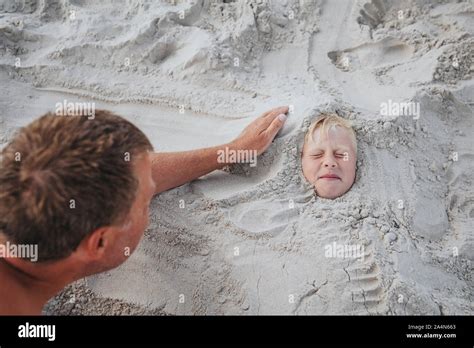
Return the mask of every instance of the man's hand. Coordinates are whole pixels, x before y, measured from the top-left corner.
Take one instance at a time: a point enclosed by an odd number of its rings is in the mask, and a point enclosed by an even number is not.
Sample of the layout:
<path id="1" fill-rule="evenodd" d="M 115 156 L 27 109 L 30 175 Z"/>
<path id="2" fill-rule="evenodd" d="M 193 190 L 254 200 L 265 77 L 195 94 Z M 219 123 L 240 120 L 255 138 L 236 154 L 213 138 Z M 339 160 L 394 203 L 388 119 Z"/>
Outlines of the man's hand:
<path id="1" fill-rule="evenodd" d="M 288 106 L 282 106 L 266 112 L 247 126 L 239 136 L 239 137 L 230 143 L 230 148 L 237 150 L 256 150 L 258 155 L 264 152 L 270 145 L 276 135 L 283 125 L 287 117 L 286 115 L 289 109 Z"/>
<path id="2" fill-rule="evenodd" d="M 272 141 L 285 122 L 288 107 L 284 106 L 270 110 L 248 125 L 238 137 L 231 143 L 219 146 L 189 151 L 164 153 L 152 153 L 152 176 L 156 186 L 156 194 L 170 189 L 179 186 L 225 166 L 227 163 L 218 162 L 218 155 L 220 151 L 224 151 L 228 149 L 239 150 L 256 150 L 258 155 L 262 153 L 270 146 Z"/>

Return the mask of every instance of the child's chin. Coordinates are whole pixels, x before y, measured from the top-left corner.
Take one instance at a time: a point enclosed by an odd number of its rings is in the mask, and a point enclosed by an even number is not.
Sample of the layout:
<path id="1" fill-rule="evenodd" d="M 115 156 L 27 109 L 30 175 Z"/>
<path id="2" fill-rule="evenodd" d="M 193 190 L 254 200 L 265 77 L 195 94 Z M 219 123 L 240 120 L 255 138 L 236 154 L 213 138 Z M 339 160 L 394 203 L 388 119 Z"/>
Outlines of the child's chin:
<path id="1" fill-rule="evenodd" d="M 346 192 L 341 192 L 340 190 L 336 190 L 332 189 L 333 190 L 327 189 L 319 189 L 319 191 L 317 187 L 315 187 L 315 191 L 318 196 L 322 198 L 329 199 L 334 199 L 339 197 L 343 195 Z"/>
<path id="2" fill-rule="evenodd" d="M 342 195 L 329 195 L 319 194 L 316 192 L 319 197 L 327 199 L 334 199 L 339 197 Z"/>

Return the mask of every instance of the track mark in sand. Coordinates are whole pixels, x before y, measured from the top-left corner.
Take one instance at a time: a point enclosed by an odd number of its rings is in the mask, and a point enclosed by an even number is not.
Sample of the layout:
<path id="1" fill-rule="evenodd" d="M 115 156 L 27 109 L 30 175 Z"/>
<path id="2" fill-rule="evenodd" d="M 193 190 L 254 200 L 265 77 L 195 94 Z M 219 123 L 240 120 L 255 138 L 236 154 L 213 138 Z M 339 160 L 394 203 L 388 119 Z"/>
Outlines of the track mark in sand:
<path id="1" fill-rule="evenodd" d="M 320 30 L 310 36 L 307 47 L 308 51 L 307 56 L 307 70 L 312 80 L 318 83 L 320 87 L 328 92 L 332 95 L 337 95 L 339 94 L 330 81 L 331 77 L 326 73 L 326 52 L 339 46 L 341 39 L 345 37 L 347 28 L 344 24 L 348 19 L 352 9 L 353 5 L 352 1 L 344 1 L 340 0 L 338 6 L 331 6 L 330 1 L 324 3 L 320 20 Z M 337 30 L 327 30 L 332 28 L 337 28 Z"/>
<path id="2" fill-rule="evenodd" d="M 414 52 L 414 48 L 411 46 L 397 39 L 391 38 L 386 38 L 374 43 L 365 43 L 361 45 L 346 49 L 337 51 L 331 51 L 327 54 L 332 63 L 338 68 L 343 71 L 352 71 L 385 65 L 402 63 L 410 59 Z"/>
<path id="3" fill-rule="evenodd" d="M 128 117 L 134 122 L 147 119 L 147 115 L 151 115 L 155 114 L 158 108 L 162 108 L 162 112 L 182 120 L 188 117 L 198 119 L 205 118 L 210 120 L 212 119 L 218 122 L 226 122 L 231 120 L 221 115 L 223 113 L 217 113 L 210 109 L 197 108 L 193 105 L 177 98 L 155 97 L 150 97 L 137 95 L 116 97 L 102 95 L 91 91 L 79 89 L 69 89 L 58 87 L 43 87 L 34 89 L 50 94 L 58 100 L 66 99 L 72 101 L 85 101 L 97 104 L 97 109 L 104 108 L 117 108 L 124 109 L 123 113 L 116 109 L 115 112 Z M 159 125 L 163 129 L 167 126 L 163 123 Z M 133 110 L 131 116 L 128 110 Z M 233 120 L 239 119 L 236 116 Z"/>
<path id="4" fill-rule="evenodd" d="M 65 88 L 57 87 L 36 87 L 37 91 L 41 91 L 55 93 L 65 94 L 73 96 L 95 100 L 112 104 L 122 104 L 127 103 L 142 104 L 164 106 L 169 107 L 174 106 L 168 101 L 163 98 L 157 98 L 141 96 L 116 97 L 112 96 L 107 96 L 89 91 L 80 89 Z"/>
<path id="5" fill-rule="evenodd" d="M 382 304 L 385 299 L 385 292 L 382 286 L 380 269 L 375 260 L 369 244 L 369 246 L 364 255 L 364 259 L 348 265 L 344 270 L 349 279 L 349 283 L 354 287 L 351 290 L 351 297 L 353 302 L 363 305 L 368 313 L 377 313 L 378 306 Z"/>
<path id="6" fill-rule="evenodd" d="M 296 314 L 298 310 L 306 299 L 318 293 L 319 290 L 324 286 L 328 284 L 328 280 L 326 279 L 322 284 L 317 287 L 316 287 L 313 282 L 312 286 L 313 287 L 309 290 L 299 298 L 294 310 L 293 309 L 293 314 Z"/>
<path id="7" fill-rule="evenodd" d="M 257 303 L 258 303 L 257 308 L 257 315 L 260 314 L 260 291 L 259 287 L 260 281 L 262 276 L 260 275 L 257 281 L 257 286 L 256 284 L 257 292 L 257 300 L 258 298 Z"/>

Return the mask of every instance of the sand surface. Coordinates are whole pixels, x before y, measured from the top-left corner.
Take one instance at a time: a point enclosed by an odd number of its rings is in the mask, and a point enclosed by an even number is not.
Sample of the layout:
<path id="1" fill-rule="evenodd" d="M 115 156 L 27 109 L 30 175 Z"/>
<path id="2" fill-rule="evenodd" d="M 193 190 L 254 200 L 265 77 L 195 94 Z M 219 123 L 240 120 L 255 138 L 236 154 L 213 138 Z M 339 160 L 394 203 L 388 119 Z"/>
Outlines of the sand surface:
<path id="1" fill-rule="evenodd" d="M 119 268 L 78 282 L 52 301 L 44 312 L 57 314 L 474 314 L 473 272 L 474 250 L 473 128 L 474 70 L 474 3 L 470 1 L 384 0 L 362 1 L 257 0 L 235 1 L 206 0 L 182 1 L 0 0 L 0 144 L 8 142 L 14 131 L 45 112 L 54 110 L 56 102 L 94 102 L 97 108 L 107 108 L 133 121 L 149 136 L 157 151 L 188 150 L 232 141 L 251 120 L 273 106 L 291 104 L 290 118 L 268 151 L 259 158 L 256 168 L 241 163 L 155 197 L 152 203 L 150 225 L 137 251 Z M 311 120 L 321 111 L 334 111 L 354 122 L 359 144 L 357 181 L 349 193 L 333 201 L 315 197 L 301 175 L 300 154 L 303 137 Z M 326 249 L 333 245 L 363 245 L 364 257 L 327 257 Z M 419 114 L 382 113 L 382 104 L 409 102 L 419 107 Z"/>

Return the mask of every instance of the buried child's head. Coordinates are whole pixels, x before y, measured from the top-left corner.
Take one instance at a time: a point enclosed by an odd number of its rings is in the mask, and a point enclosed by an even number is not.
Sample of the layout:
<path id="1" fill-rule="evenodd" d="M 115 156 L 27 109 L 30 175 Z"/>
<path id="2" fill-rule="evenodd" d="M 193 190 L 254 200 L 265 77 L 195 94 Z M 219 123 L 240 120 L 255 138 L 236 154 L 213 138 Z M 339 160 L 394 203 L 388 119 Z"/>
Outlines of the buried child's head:
<path id="1" fill-rule="evenodd" d="M 348 121 L 334 114 L 321 114 L 319 118 L 313 122 L 306 134 L 302 154 L 302 167 L 304 176 L 313 186 L 318 196 L 325 198 L 333 199 L 343 195 L 350 189 L 353 184 L 355 179 L 356 169 L 357 145 L 355 133 Z"/>

